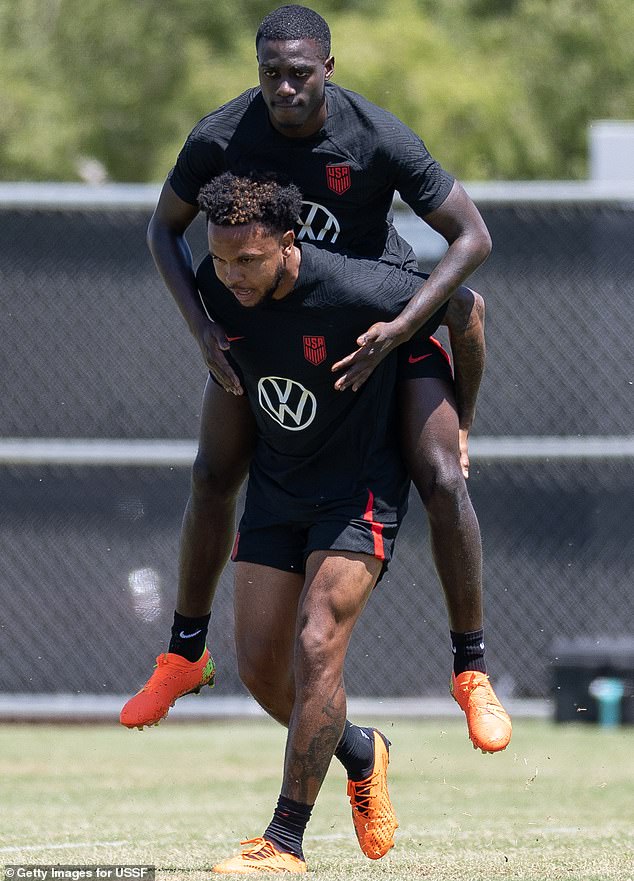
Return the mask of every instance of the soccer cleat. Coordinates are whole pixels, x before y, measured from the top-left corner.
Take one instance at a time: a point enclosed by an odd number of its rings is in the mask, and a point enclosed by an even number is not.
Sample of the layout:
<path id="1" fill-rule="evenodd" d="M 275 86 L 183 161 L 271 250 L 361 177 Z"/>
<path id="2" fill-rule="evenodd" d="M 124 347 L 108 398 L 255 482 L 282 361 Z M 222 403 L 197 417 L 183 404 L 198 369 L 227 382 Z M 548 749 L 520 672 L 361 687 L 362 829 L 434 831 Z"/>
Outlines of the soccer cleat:
<path id="1" fill-rule="evenodd" d="M 372 774 L 363 781 L 348 780 L 347 792 L 352 808 L 352 817 L 357 838 L 362 851 L 369 858 L 375 860 L 384 856 L 394 845 L 394 832 L 399 826 L 389 796 L 387 784 L 387 769 L 389 761 L 389 750 L 390 742 L 374 728 L 374 764 Z"/>
<path id="2" fill-rule="evenodd" d="M 237 874 L 268 873 L 306 873 L 307 869 L 305 861 L 290 853 L 279 851 L 273 843 L 262 837 L 241 842 L 243 849 L 240 855 L 226 859 L 215 865 L 211 871 L 215 873 L 233 873 Z"/>
<path id="3" fill-rule="evenodd" d="M 469 735 L 475 749 L 479 749 L 484 753 L 493 753 L 505 749 L 510 741 L 512 730 L 511 720 L 498 699 L 486 674 L 476 671 L 466 671 L 456 676 L 452 672 L 451 691 L 454 698 L 466 715 Z"/>
<path id="4" fill-rule="evenodd" d="M 143 688 L 126 703 L 120 713 L 120 723 L 129 728 L 140 728 L 157 724 L 166 716 L 176 700 L 186 694 L 199 692 L 202 686 L 213 687 L 215 678 L 215 664 L 209 652 L 206 648 L 199 661 L 191 662 L 179 655 L 172 653 L 158 655 L 154 672 Z"/>

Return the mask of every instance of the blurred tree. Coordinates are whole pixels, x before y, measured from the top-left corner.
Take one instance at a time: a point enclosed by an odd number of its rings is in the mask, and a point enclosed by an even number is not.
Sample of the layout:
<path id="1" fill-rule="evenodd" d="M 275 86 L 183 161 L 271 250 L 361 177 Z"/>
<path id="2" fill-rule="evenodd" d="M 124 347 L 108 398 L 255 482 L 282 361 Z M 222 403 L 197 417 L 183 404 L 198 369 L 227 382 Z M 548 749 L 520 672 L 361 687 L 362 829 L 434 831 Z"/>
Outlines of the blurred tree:
<path id="1" fill-rule="evenodd" d="M 331 22 L 338 83 L 360 92 L 402 118 L 423 136 L 432 152 L 462 179 L 583 177 L 585 173 L 587 125 L 592 118 L 631 118 L 634 105 L 634 42 L 631 0 L 412 0 L 315 0 L 314 7 Z M 3 179 L 76 179 L 100 163 L 109 179 L 125 181 L 160 180 L 166 175 L 187 132 L 200 116 L 257 82 L 254 39 L 258 22 L 275 4 L 267 0 L 233 0 L 232 4 L 199 0 L 0 0 L 0 74 L 3 84 L 3 111 L 0 121 L 0 174 Z"/>
<path id="2" fill-rule="evenodd" d="M 543 120 L 548 139 L 546 162 L 535 165 L 535 175 L 550 178 L 572 179 L 585 177 L 587 172 L 587 126 L 590 121 L 603 118 L 634 119 L 634 10 L 631 0 L 556 0 L 523 0 L 510 23 L 504 52 L 515 55 L 516 70 L 535 109 Z"/>
<path id="3" fill-rule="evenodd" d="M 339 83 L 362 93 L 398 116 L 423 137 L 432 153 L 448 168 L 466 180 L 513 177 L 519 168 L 526 169 L 542 151 L 542 121 L 525 94 L 522 82 L 514 76 L 510 57 L 497 59 L 496 63 L 482 53 L 481 40 L 475 39 L 468 22 L 461 18 L 452 26 L 453 18 L 431 17 L 417 10 L 416 0 L 386 0 L 373 17 L 345 13 L 337 19 L 334 29 L 337 62 L 336 78 Z M 346 34 L 355 34 L 354 43 L 346 38 Z"/>

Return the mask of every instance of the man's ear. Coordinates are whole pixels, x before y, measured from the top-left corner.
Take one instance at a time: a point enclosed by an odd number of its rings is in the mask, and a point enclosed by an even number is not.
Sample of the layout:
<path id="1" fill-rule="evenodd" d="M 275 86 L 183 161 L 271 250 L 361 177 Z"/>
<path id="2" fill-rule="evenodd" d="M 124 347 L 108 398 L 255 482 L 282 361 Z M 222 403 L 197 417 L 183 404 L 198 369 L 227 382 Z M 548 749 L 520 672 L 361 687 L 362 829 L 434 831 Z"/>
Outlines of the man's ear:
<path id="1" fill-rule="evenodd" d="M 295 239 L 295 234 L 293 230 L 289 230 L 284 233 L 281 240 L 282 248 L 282 252 L 284 257 L 289 257 L 292 251 L 294 245 Z"/>
<path id="2" fill-rule="evenodd" d="M 326 61 L 324 65 L 325 69 L 325 77 L 327 80 L 331 78 L 334 73 L 335 63 L 335 56 L 330 56 Z"/>

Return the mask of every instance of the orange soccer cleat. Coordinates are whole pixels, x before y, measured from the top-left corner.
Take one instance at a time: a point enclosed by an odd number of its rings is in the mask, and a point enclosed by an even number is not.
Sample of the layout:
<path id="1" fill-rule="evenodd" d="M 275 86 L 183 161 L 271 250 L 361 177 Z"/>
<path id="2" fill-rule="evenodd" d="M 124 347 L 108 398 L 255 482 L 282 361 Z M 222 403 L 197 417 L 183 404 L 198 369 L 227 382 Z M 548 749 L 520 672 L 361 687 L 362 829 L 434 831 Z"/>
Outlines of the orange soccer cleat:
<path id="1" fill-rule="evenodd" d="M 199 692 L 201 687 L 206 686 L 213 687 L 215 679 L 215 664 L 209 652 L 206 648 L 201 658 L 195 662 L 190 662 L 181 656 L 173 653 L 164 653 L 157 657 L 155 671 L 140 691 L 124 704 L 120 714 L 120 723 L 129 728 L 140 728 L 157 724 L 166 716 L 176 700 L 186 694 Z"/>
<path id="2" fill-rule="evenodd" d="M 476 671 L 466 671 L 456 676 L 452 672 L 451 691 L 454 698 L 466 715 L 469 735 L 474 747 L 485 753 L 493 753 L 505 749 L 510 741 L 512 730 L 511 720 L 498 699 L 486 674 Z"/>
<path id="3" fill-rule="evenodd" d="M 265 873 L 306 873 L 307 869 L 305 861 L 290 853 L 279 851 L 273 843 L 262 837 L 240 842 L 244 850 L 237 856 L 228 858 L 212 867 L 212 873 L 222 873 L 249 874 L 258 872 Z"/>
<path id="4" fill-rule="evenodd" d="M 399 826 L 389 796 L 387 784 L 387 769 L 389 761 L 389 741 L 375 729 L 374 733 L 374 766 L 371 775 L 363 781 L 348 781 L 348 794 L 350 798 L 354 827 L 361 850 L 370 859 L 381 859 L 394 845 L 394 832 Z"/>

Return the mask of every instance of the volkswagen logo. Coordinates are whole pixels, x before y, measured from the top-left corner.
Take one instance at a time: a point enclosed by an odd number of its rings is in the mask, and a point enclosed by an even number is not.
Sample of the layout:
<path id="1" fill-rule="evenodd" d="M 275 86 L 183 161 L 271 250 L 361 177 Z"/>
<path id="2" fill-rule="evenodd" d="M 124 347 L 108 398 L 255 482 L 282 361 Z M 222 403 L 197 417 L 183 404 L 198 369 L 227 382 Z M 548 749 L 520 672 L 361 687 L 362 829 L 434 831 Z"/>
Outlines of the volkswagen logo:
<path id="1" fill-rule="evenodd" d="M 298 240 L 335 242 L 340 232 L 340 226 L 335 216 L 325 207 L 315 202 L 306 201 L 302 203 L 302 209 L 297 236 Z"/>
<path id="2" fill-rule="evenodd" d="M 317 402 L 314 394 L 299 383 L 291 379 L 273 376 L 259 378 L 258 387 L 258 402 L 267 415 L 284 428 L 291 431 L 299 431 L 308 427 L 314 420 L 317 410 Z"/>

